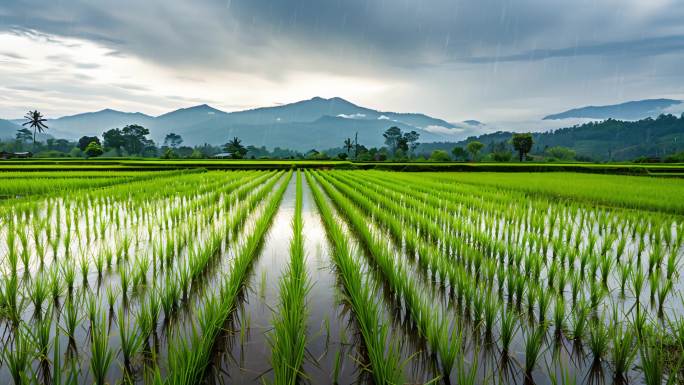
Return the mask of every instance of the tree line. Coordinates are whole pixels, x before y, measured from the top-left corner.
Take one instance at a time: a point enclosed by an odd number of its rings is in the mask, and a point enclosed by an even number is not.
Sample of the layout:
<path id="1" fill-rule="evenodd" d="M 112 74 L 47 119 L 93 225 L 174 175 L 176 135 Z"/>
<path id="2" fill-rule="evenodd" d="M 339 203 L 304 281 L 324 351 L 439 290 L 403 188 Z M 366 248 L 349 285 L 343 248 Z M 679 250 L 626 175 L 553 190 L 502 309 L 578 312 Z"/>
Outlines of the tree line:
<path id="1" fill-rule="evenodd" d="M 523 133 L 499 132 L 469 138 L 459 144 L 419 143 L 420 135 L 417 131 L 403 131 L 397 126 L 390 127 L 383 133 L 384 147 L 367 147 L 358 141 L 358 135 L 346 138 L 340 148 L 321 151 L 314 149 L 304 152 L 276 147 L 270 150 L 263 146 L 244 145 L 239 137 L 233 137 L 222 145 L 184 146 L 181 134 L 167 133 L 162 144 L 158 145 L 149 137 L 150 131 L 141 125 L 134 124 L 105 131 L 101 136 L 83 136 L 77 141 L 49 138 L 43 142 L 37 141 L 37 134 L 48 132 L 47 120 L 39 111 L 33 110 L 24 115 L 26 120 L 16 134 L 15 140 L 0 142 L 0 151 L 13 152 L 23 152 L 30 151 L 42 157 L 95 157 L 99 156 L 118 157 L 126 156 L 172 158 L 206 158 L 216 156 L 235 159 L 330 159 L 362 161 L 486 161 L 503 162 L 533 160 L 588 161 L 592 159 L 563 144 L 581 143 L 584 149 L 596 147 L 605 153 L 603 159 L 633 159 L 640 162 L 653 161 L 684 162 L 684 116 L 662 115 L 655 119 L 649 118 L 633 122 L 624 122 L 611 119 L 543 133 Z"/>

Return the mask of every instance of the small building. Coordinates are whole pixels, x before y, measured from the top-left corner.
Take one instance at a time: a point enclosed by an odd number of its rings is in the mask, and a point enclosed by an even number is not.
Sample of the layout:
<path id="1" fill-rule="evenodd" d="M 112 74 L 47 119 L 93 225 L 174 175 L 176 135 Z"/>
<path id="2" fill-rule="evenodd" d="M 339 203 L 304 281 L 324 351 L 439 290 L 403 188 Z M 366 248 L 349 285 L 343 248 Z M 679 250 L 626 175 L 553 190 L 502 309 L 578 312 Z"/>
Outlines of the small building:
<path id="1" fill-rule="evenodd" d="M 9 159 L 18 158 L 30 158 L 33 156 L 32 152 L 9 152 L 1 151 L 0 154 L 0 159 L 5 159 L 5 160 Z"/>

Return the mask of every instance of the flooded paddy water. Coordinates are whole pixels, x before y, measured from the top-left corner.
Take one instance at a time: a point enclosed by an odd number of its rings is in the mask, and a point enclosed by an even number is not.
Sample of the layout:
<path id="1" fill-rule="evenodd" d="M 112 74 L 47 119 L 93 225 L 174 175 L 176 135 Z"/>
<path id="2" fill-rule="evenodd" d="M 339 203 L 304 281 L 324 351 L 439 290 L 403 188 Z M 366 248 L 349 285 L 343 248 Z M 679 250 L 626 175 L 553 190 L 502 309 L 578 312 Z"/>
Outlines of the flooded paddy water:
<path id="1" fill-rule="evenodd" d="M 304 350 L 300 368 L 292 368 L 298 383 L 372 384 L 400 378 L 402 383 L 485 384 L 651 384 L 682 379 L 684 340 L 684 303 L 680 273 L 684 251 L 684 223 L 681 214 L 587 201 L 528 195 L 510 189 L 461 183 L 447 174 L 428 175 L 353 171 L 305 171 L 300 171 L 303 248 L 307 290 L 303 292 Z M 171 373 L 186 373 L 180 383 L 235 384 L 276 383 L 273 354 L 276 322 L 283 313 L 282 284 L 291 273 L 291 245 L 297 197 L 297 172 L 213 171 L 168 173 L 149 181 L 127 174 L 117 181 L 99 177 L 97 190 L 79 182 L 84 173 L 64 177 L 78 186 L 67 194 L 59 191 L 69 184 L 61 180 L 51 191 L 42 180 L 32 190 L 30 178 L 12 177 L 18 192 L 0 202 L 0 350 L 0 382 L 18 383 L 31 378 L 33 383 L 153 383 L 171 378 Z M 328 210 L 342 237 L 334 240 L 321 210 Z M 339 257 L 340 239 L 348 244 L 348 260 Z M 372 316 L 360 314 L 361 303 L 372 304 Z M 362 277 L 362 282 L 349 282 L 349 276 Z M 350 262 L 354 272 L 338 264 Z"/>

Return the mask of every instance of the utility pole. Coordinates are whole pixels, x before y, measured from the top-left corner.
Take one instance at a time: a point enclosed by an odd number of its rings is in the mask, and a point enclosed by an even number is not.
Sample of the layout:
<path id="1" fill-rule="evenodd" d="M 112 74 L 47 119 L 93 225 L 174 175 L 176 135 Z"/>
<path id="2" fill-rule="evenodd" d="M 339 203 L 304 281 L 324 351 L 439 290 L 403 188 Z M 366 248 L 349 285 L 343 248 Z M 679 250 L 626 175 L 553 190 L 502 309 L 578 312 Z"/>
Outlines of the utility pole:
<path id="1" fill-rule="evenodd" d="M 356 132 L 355 135 L 355 153 L 354 160 L 357 160 L 358 154 L 358 132 Z"/>

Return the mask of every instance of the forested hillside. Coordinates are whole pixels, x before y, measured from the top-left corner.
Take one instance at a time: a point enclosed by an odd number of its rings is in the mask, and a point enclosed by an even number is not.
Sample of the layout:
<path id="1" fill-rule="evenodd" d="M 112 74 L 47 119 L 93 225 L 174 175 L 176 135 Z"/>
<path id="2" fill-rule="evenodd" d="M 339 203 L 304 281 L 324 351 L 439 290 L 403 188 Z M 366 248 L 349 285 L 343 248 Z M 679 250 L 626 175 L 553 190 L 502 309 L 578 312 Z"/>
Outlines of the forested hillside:
<path id="1" fill-rule="evenodd" d="M 593 122 L 541 133 L 533 133 L 534 143 L 532 154 L 542 154 L 549 148 L 560 146 L 573 149 L 579 158 L 590 158 L 594 160 L 630 160 L 640 157 L 660 157 L 677 152 L 684 151 L 684 115 L 678 117 L 671 115 L 662 115 L 657 118 L 648 118 L 637 121 L 623 121 L 612 119 L 599 122 Z M 493 152 L 497 148 L 506 147 L 510 149 L 510 139 L 513 133 L 504 131 L 470 137 L 463 141 L 456 143 L 430 143 L 422 144 L 417 151 L 421 153 L 429 153 L 433 150 L 438 149 L 450 150 L 454 147 L 465 147 L 470 141 L 479 141 L 485 144 L 485 152 Z"/>

